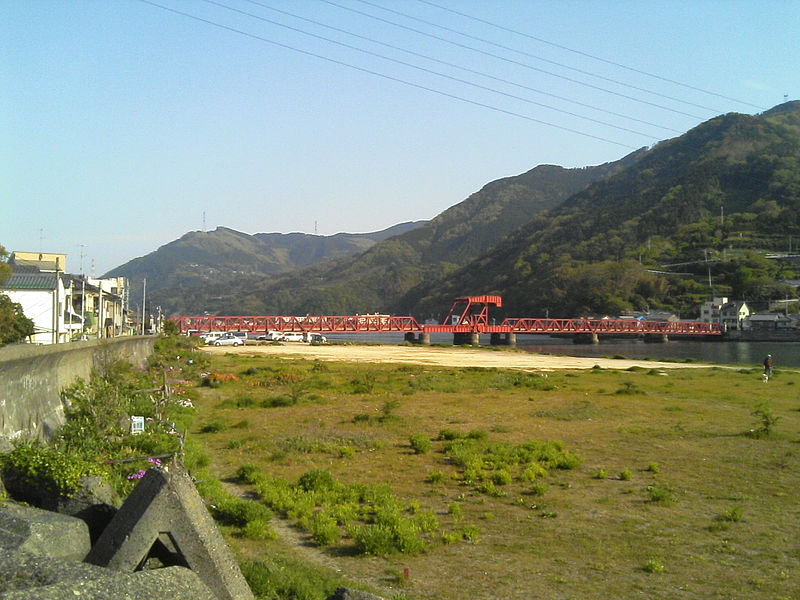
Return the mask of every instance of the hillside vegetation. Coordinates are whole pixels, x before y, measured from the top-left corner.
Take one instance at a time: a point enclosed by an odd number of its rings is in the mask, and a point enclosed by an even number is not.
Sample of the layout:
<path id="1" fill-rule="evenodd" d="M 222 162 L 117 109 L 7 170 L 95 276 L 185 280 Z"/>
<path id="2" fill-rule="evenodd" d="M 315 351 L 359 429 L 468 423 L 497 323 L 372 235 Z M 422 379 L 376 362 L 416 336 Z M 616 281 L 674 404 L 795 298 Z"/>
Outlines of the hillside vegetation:
<path id="1" fill-rule="evenodd" d="M 549 165 L 541 165 L 523 174 L 494 181 L 462 202 L 445 211 L 426 224 L 378 243 L 358 256 L 330 261 L 302 271 L 269 278 L 240 277 L 223 285 L 205 286 L 189 290 L 172 288 L 153 297 L 172 312 L 190 313 L 204 310 L 234 314 L 295 314 L 316 313 L 343 314 L 396 310 L 400 298 L 412 288 L 424 282 L 452 272 L 488 249 L 535 215 L 553 207 L 593 182 L 621 170 L 638 159 L 642 152 L 636 152 L 618 161 L 593 167 L 570 169 Z"/>
<path id="2" fill-rule="evenodd" d="M 746 300 L 752 309 L 764 310 L 771 299 L 795 297 L 796 290 L 780 281 L 797 277 L 796 263 L 766 256 L 797 248 L 800 234 L 800 102 L 789 102 L 759 115 L 726 114 L 707 121 L 683 135 L 611 163 L 577 170 L 543 164 L 521 175 L 495 181 L 426 224 L 384 240 L 351 257 L 337 258 L 284 274 L 260 277 L 250 272 L 201 286 L 172 286 L 156 292 L 152 298 L 170 313 L 261 314 L 349 314 L 371 312 L 439 316 L 457 295 L 502 294 L 508 315 L 553 316 L 615 315 L 632 310 L 665 309 L 696 318 L 698 304 L 715 294 Z"/>
<path id="3" fill-rule="evenodd" d="M 665 308 L 692 315 L 698 302 L 713 295 L 728 295 L 762 307 L 769 298 L 794 297 L 794 289 L 779 284 L 777 280 L 796 277 L 796 268 L 786 261 L 767 260 L 764 254 L 798 247 L 800 223 L 800 102 L 789 102 L 758 116 L 727 114 L 711 120 L 676 138 L 659 144 L 626 170 L 592 185 L 549 212 L 534 218 L 508 239 L 456 273 L 411 291 L 402 304 L 422 311 L 447 304 L 451 297 L 467 293 L 498 293 L 504 295 L 508 309 L 517 314 L 575 315 L 596 313 L 617 314 L 628 309 Z"/>
<path id="4" fill-rule="evenodd" d="M 143 257 L 136 258 L 108 272 L 105 276 L 124 276 L 130 278 L 133 302 L 140 302 L 142 281 L 146 276 L 149 293 L 165 288 L 171 288 L 179 295 L 184 288 L 195 286 L 202 288 L 210 283 L 221 284 L 237 278 L 248 280 L 274 273 L 296 269 L 335 258 L 341 258 L 362 252 L 380 241 L 422 225 L 424 220 L 396 225 L 381 231 L 360 234 L 342 233 L 326 236 L 297 233 L 258 233 L 251 235 L 221 226 L 212 231 L 196 231 L 187 233 L 179 239 L 165 245 Z"/>

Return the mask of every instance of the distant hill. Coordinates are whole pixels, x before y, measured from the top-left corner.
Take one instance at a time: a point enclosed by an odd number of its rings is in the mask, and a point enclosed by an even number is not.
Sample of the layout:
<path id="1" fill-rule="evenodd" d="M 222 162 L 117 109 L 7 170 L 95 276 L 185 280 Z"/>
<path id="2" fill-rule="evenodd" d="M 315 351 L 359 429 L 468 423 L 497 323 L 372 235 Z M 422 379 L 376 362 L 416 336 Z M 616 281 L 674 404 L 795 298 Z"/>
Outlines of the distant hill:
<path id="1" fill-rule="evenodd" d="M 677 138 L 662 142 L 625 170 L 593 184 L 550 211 L 533 218 L 509 238 L 453 274 L 420 285 L 406 296 L 403 303 L 419 313 L 447 305 L 453 296 L 482 293 L 503 294 L 508 314 L 566 316 L 589 314 L 619 314 L 629 309 L 665 308 L 696 316 L 696 304 L 714 294 L 747 300 L 751 306 L 764 309 L 769 298 L 795 297 L 795 290 L 777 282 L 798 276 L 794 266 L 785 261 L 766 259 L 766 253 L 796 249 L 800 240 L 800 101 L 782 104 L 760 115 L 728 114 L 709 120 Z"/>
<path id="2" fill-rule="evenodd" d="M 181 289 L 194 286 L 203 286 L 211 282 L 222 283 L 241 276 L 252 278 L 308 266 L 315 263 L 360 253 L 381 241 L 423 225 L 425 220 L 399 224 L 381 231 L 366 233 L 341 233 L 325 236 L 297 233 L 259 233 L 251 235 L 221 226 L 212 231 L 198 231 L 190 232 L 146 255 L 132 260 L 108 272 L 103 276 L 124 276 L 130 278 L 133 302 L 138 302 L 141 295 L 142 279 L 147 278 L 148 296 L 162 288 Z"/>
<path id="3" fill-rule="evenodd" d="M 206 286 L 202 289 L 164 289 L 154 298 L 171 312 L 185 314 L 208 311 L 218 314 L 343 314 L 397 310 L 404 295 L 415 286 L 453 271 L 489 248 L 536 215 L 555 206 L 593 182 L 615 173 L 636 162 L 645 151 L 638 151 L 618 161 L 597 166 L 573 169 L 550 165 L 541 165 L 523 174 L 491 182 L 462 202 L 443 212 L 430 222 L 383 241 L 355 256 L 326 262 L 306 270 L 269 278 L 239 277 L 222 285 Z"/>

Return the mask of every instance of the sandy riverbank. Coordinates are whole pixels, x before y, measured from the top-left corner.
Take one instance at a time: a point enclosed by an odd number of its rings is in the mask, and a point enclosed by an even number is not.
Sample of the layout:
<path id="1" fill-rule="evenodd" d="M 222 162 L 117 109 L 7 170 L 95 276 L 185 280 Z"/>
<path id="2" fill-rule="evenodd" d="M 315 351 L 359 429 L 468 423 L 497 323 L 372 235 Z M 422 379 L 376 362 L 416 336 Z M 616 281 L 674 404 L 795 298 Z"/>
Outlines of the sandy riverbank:
<path id="1" fill-rule="evenodd" d="M 338 344 L 310 345 L 299 343 L 287 343 L 280 345 L 249 346 L 235 348 L 206 346 L 202 349 L 215 354 L 228 352 L 246 355 L 265 355 L 314 360 L 356 362 L 412 364 L 448 367 L 472 367 L 517 369 L 531 371 L 551 371 L 563 369 L 590 369 L 596 365 L 606 369 L 626 369 L 633 367 L 673 369 L 678 368 L 705 368 L 713 365 L 696 363 L 674 363 L 643 360 L 576 357 L 547 355 L 509 350 L 495 351 L 488 349 L 475 349 L 458 347 L 448 348 L 420 346 L 380 345 L 354 345 Z"/>

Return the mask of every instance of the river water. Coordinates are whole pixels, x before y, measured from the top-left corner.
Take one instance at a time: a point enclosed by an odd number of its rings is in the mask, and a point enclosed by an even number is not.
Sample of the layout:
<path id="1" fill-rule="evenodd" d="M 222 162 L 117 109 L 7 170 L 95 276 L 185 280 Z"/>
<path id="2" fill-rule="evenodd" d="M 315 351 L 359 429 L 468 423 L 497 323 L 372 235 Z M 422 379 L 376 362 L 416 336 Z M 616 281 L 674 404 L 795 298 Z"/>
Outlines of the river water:
<path id="1" fill-rule="evenodd" d="M 771 353 L 776 368 L 784 367 L 800 367 L 800 342 L 738 342 L 677 340 L 662 344 L 646 343 L 638 339 L 621 339 L 603 340 L 596 345 L 573 344 L 570 339 L 558 338 L 542 335 L 527 335 L 517 334 L 517 348 L 531 352 L 592 357 L 609 357 L 617 355 L 630 358 L 675 359 L 681 360 L 692 359 L 699 361 L 725 364 L 742 363 L 760 367 L 765 356 Z M 325 334 L 329 341 L 373 342 L 396 344 L 403 342 L 403 334 Z M 452 334 L 431 334 L 431 343 L 452 344 Z M 488 345 L 490 338 L 482 335 L 479 343 Z"/>

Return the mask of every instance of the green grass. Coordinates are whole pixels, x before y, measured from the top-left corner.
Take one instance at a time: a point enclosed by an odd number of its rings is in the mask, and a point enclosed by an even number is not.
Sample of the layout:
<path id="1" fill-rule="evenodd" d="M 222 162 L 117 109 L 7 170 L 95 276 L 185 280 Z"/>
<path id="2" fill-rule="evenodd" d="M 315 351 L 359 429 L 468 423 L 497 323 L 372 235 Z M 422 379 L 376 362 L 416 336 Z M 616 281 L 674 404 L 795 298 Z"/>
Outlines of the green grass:
<path id="1" fill-rule="evenodd" d="M 409 570 L 413 574 L 401 592 L 416 600 L 511 597 L 596 597 L 601 576 L 604 597 L 672 598 L 678 588 L 703 598 L 793 598 L 793 582 L 800 574 L 800 529 L 796 516 L 796 491 L 800 485 L 800 413 L 795 391 L 800 374 L 781 372 L 781 386 L 765 386 L 747 369 L 668 369 L 659 377 L 646 370 L 619 371 L 604 369 L 570 373 L 524 374 L 494 369 L 438 368 L 411 365 L 326 363 L 322 373 L 313 361 L 214 355 L 213 371 L 238 374 L 238 381 L 198 389 L 198 424 L 192 434 L 211 454 L 213 474 L 230 479 L 244 463 L 290 490 L 307 472 L 324 469 L 338 486 L 384 485 L 397 507 L 379 516 L 374 504 L 297 501 L 286 514 L 346 577 L 379 587 L 386 585 L 386 573 Z M 259 540 L 236 535 L 229 540 L 245 558 L 263 556 L 265 552 L 292 553 L 280 540 Z M 266 407 L 261 403 L 269 397 L 288 396 L 302 381 L 306 391 L 296 404 Z M 202 424 L 226 422 L 227 428 L 201 434 Z M 751 437 L 742 433 L 766 427 L 769 433 Z M 233 426 L 246 419 L 248 427 Z"/>

